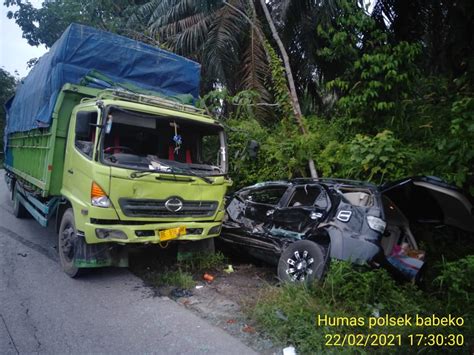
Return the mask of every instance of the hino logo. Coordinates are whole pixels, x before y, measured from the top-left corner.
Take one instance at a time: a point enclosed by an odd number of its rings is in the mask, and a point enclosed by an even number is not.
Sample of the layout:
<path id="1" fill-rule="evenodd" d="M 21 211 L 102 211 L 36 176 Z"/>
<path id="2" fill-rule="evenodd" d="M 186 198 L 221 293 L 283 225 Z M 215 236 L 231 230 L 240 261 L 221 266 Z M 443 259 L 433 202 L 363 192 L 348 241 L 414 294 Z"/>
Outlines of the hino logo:
<path id="1" fill-rule="evenodd" d="M 180 211 L 183 207 L 183 203 L 179 198 L 175 197 L 170 197 L 165 203 L 165 207 L 168 211 L 172 212 L 176 212 Z"/>

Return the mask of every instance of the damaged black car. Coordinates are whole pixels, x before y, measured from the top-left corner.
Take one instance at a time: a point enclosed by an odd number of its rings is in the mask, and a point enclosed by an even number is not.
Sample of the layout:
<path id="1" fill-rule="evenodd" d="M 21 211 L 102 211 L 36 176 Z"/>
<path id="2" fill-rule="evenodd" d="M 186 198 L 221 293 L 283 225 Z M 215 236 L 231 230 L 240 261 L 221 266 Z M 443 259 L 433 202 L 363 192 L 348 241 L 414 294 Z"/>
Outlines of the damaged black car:
<path id="1" fill-rule="evenodd" d="M 368 263 L 376 267 L 385 267 L 395 278 L 416 281 L 420 276 L 424 267 L 425 252 L 419 249 L 416 238 L 409 227 L 411 222 L 431 223 L 437 225 L 449 225 L 474 233 L 474 212 L 472 200 L 456 188 L 435 177 L 413 177 L 380 186 L 358 181 L 335 179 L 299 179 L 261 183 L 239 190 L 227 200 L 226 215 L 220 239 L 226 245 L 241 250 L 258 259 L 278 265 L 278 276 L 283 281 L 304 282 L 321 279 L 325 272 L 331 259 L 347 260 L 359 264 Z"/>

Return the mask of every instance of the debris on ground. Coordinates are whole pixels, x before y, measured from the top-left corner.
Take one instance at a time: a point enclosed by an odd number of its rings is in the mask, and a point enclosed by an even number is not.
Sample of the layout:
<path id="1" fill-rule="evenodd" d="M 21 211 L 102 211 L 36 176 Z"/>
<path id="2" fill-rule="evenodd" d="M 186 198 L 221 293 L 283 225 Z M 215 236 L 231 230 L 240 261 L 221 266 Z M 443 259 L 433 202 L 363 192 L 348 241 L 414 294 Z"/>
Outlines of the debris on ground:
<path id="1" fill-rule="evenodd" d="M 195 282 L 188 290 L 178 285 L 150 283 L 150 275 L 158 275 L 165 271 L 170 272 L 177 260 L 169 257 L 171 252 L 156 248 L 144 254 L 143 252 L 132 254 L 131 263 L 131 269 L 148 283 L 162 299 L 171 299 L 201 317 L 211 324 L 224 330 L 229 334 L 239 339 L 257 352 L 264 355 L 281 354 L 282 348 L 277 346 L 265 335 L 255 328 L 248 315 L 259 301 L 261 292 L 268 286 L 277 282 L 273 267 L 266 265 L 254 265 L 252 260 L 244 259 L 240 256 L 235 256 L 232 261 L 218 266 L 208 266 L 204 269 L 187 269 L 187 273 L 192 276 Z M 210 275 L 213 281 L 201 281 L 204 277 L 204 273 Z M 223 270 L 233 270 L 227 273 Z"/>
<path id="2" fill-rule="evenodd" d="M 275 311 L 275 313 L 276 317 L 284 321 L 288 321 L 288 317 L 280 310 L 279 309 Z"/>
<path id="3" fill-rule="evenodd" d="M 248 333 L 255 333 L 256 331 L 254 327 L 248 325 L 244 325 L 244 327 L 242 329 L 243 332 Z"/>
<path id="4" fill-rule="evenodd" d="M 234 271 L 233 267 L 230 263 L 223 271 L 228 274 L 233 273 Z"/>
<path id="5" fill-rule="evenodd" d="M 283 355 L 296 355 L 296 349 L 292 346 L 290 346 L 283 349 Z"/>
<path id="6" fill-rule="evenodd" d="M 209 282 L 212 282 L 214 280 L 214 276 L 210 274 L 206 273 L 203 275 L 203 279 Z"/>
<path id="7" fill-rule="evenodd" d="M 191 291 L 187 289 L 180 288 L 176 288 L 171 291 L 170 295 L 174 298 L 190 297 L 193 295 Z"/>

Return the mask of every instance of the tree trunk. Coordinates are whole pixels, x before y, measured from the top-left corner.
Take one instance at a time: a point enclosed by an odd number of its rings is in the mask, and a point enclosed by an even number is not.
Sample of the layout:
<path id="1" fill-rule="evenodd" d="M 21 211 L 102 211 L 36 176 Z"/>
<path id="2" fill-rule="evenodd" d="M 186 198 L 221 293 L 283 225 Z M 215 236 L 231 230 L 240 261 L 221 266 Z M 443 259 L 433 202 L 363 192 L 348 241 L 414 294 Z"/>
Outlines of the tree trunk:
<path id="1" fill-rule="evenodd" d="M 290 65 L 289 58 L 285 48 L 280 38 L 273 21 L 270 13 L 267 7 L 265 0 L 260 0 L 260 3 L 265 15 L 267 21 L 269 25 L 274 39 L 277 44 L 281 54 L 284 65 L 287 78 L 290 95 L 292 106 L 299 128 L 303 135 L 307 135 L 307 131 L 304 123 L 298 98 L 296 91 L 295 85 L 292 72 Z M 308 157 L 308 162 L 310 173 L 312 178 L 318 178 L 317 170 L 316 170 L 314 161 L 312 157 Z"/>

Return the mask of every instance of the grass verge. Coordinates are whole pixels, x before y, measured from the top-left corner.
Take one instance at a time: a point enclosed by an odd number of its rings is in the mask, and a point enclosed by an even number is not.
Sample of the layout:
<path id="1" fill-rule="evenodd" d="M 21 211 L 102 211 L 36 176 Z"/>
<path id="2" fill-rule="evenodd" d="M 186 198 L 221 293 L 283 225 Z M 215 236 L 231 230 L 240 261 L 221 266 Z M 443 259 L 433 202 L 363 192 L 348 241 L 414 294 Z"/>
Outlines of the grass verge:
<path id="1" fill-rule="evenodd" d="M 177 263 L 176 258 L 177 252 L 176 248 L 163 250 L 158 248 L 151 249 L 133 254 L 130 269 L 147 283 L 155 287 L 170 286 L 187 289 L 193 288 L 196 284 L 196 280 L 202 278 L 202 271 L 208 272 L 222 269 L 226 260 L 225 256 L 221 252 L 211 253 L 191 253 L 188 258 Z"/>
<path id="2" fill-rule="evenodd" d="M 467 353 L 469 344 L 473 342 L 474 329 L 472 319 L 473 313 L 474 255 L 445 265 L 437 282 L 437 294 L 426 294 L 410 284 L 399 285 L 383 270 L 361 270 L 346 262 L 333 262 L 330 270 L 323 281 L 308 287 L 303 285 L 283 285 L 279 287 L 268 287 L 250 315 L 264 331 L 272 337 L 275 342 L 283 346 L 294 345 L 300 354 L 344 352 L 351 353 Z M 328 346 L 328 340 L 334 344 L 335 337 L 346 334 L 379 334 L 383 336 L 372 335 L 379 346 L 354 346 Z M 464 326 L 431 326 L 425 327 L 415 326 L 416 316 L 430 318 L 433 314 L 439 317 L 449 316 L 462 317 Z M 429 346 L 430 340 L 423 340 L 419 345 L 417 338 L 412 334 L 441 334 L 439 341 L 450 334 L 461 334 L 464 346 L 441 346 L 437 344 Z M 369 327 L 369 320 L 381 321 L 387 317 L 406 317 L 411 317 L 411 324 L 392 325 L 384 324 Z M 383 338 L 387 339 L 386 334 L 397 335 L 392 346 L 381 346 Z M 338 321 L 337 325 L 328 325 L 325 316 Z"/>
<path id="3" fill-rule="evenodd" d="M 202 270 L 220 269 L 224 266 L 226 259 L 223 253 L 219 251 L 213 253 L 194 253 L 188 258 L 180 262 L 179 266 L 186 270 L 195 272 L 204 271 Z"/>
<path id="4" fill-rule="evenodd" d="M 148 271 L 150 272 L 144 274 L 143 277 L 146 282 L 156 287 L 163 286 L 174 286 L 180 288 L 189 289 L 195 286 L 196 284 L 191 274 L 185 271 L 179 269 L 177 270 Z"/>

